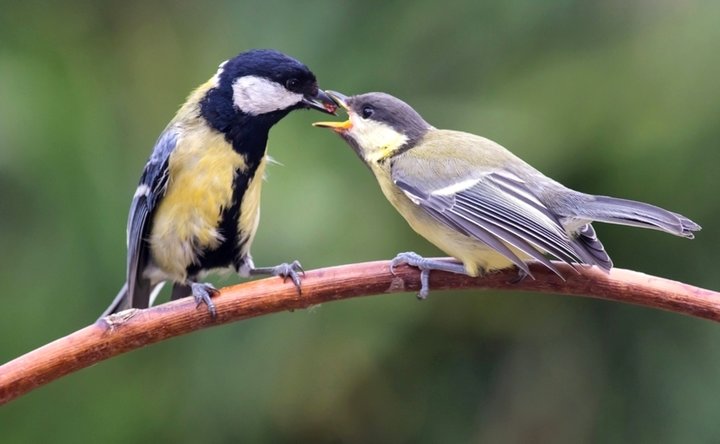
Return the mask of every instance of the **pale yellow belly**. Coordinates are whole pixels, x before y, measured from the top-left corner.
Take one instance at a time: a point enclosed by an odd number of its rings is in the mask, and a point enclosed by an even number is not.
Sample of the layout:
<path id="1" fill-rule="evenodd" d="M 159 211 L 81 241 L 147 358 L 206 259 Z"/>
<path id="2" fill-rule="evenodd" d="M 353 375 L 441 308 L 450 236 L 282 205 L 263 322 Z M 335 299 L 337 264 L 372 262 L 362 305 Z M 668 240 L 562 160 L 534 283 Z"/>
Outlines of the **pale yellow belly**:
<path id="1" fill-rule="evenodd" d="M 477 276 L 482 273 L 512 267 L 513 263 L 506 257 L 484 243 L 458 232 L 436 220 L 411 201 L 400 191 L 390 188 L 383 187 L 383 191 L 388 199 L 415 231 L 447 254 L 462 262 L 467 273 L 472 276 Z M 527 260 L 531 258 L 508 244 L 508 246 L 521 260 Z"/>
<path id="2" fill-rule="evenodd" d="M 446 253 L 462 262 L 467 273 L 472 276 L 477 276 L 482 273 L 507 268 L 514 265 L 509 259 L 484 243 L 459 233 L 445 226 L 434 220 L 430 222 L 426 220 L 421 221 L 417 218 L 412 222 L 408 221 L 415 231 Z M 508 247 L 524 261 L 530 258 L 512 246 Z"/>

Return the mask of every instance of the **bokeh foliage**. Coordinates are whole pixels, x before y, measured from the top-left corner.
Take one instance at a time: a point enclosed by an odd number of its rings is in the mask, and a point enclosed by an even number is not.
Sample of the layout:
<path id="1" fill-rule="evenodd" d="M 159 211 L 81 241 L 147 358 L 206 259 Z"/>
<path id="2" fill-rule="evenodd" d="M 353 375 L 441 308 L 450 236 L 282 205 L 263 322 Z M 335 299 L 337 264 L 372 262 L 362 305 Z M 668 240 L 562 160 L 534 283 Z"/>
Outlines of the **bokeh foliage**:
<path id="1" fill-rule="evenodd" d="M 124 278 L 126 209 L 153 142 L 189 90 L 214 72 L 219 62 L 249 47 L 276 47 L 304 61 L 316 72 L 322 87 L 351 94 L 380 89 L 404 98 L 437 127 L 467 130 L 495 139 L 551 176 L 576 189 L 643 200 L 686 214 L 705 227 L 694 242 L 636 229 L 602 226 L 597 230 L 618 266 L 720 289 L 718 246 L 720 235 L 720 56 L 720 3 L 711 1 L 535 1 L 293 2 L 87 1 L 45 2 L 0 0 L 0 280 L 4 302 L 0 311 L 0 358 L 2 362 L 92 322 L 111 300 Z M 217 328 L 173 340 L 107 361 L 54 383 L 0 409 L 0 440 L 4 443 L 51 442 L 585 442 L 720 442 L 720 330 L 710 322 L 614 303 L 525 293 L 436 293 L 421 304 L 409 295 L 348 301 Z M 308 112 L 292 114 L 271 132 L 270 153 L 285 166 L 272 167 L 264 192 L 262 223 L 253 251 L 257 265 L 299 258 L 307 268 L 391 257 L 400 250 L 440 253 L 413 233 L 385 201 L 370 174 L 336 136 L 308 126 L 322 115 Z"/>

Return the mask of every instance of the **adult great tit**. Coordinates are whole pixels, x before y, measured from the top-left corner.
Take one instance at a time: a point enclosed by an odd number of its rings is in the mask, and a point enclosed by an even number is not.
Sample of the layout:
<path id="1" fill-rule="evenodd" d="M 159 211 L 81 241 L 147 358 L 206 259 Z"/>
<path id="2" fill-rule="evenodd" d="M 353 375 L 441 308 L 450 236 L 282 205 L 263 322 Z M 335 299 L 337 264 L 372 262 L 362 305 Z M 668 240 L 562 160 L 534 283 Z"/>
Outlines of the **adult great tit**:
<path id="1" fill-rule="evenodd" d="M 691 239 L 701 227 L 684 216 L 641 202 L 586 194 L 572 190 L 547 177 L 495 142 L 469 133 L 434 128 L 405 102 L 385 93 L 368 93 L 347 98 L 339 93 L 328 91 L 329 95 L 348 112 L 349 119 L 344 122 L 318 122 L 313 125 L 333 129 L 348 143 L 375 175 L 385 196 L 415 231 L 461 263 L 425 259 L 413 252 L 399 253 L 392 262 L 392 267 L 404 263 L 421 269 L 421 288 L 418 298 L 427 297 L 429 271 L 439 270 L 475 276 L 481 273 L 517 266 L 521 276 L 531 275 L 526 261 L 534 259 L 562 277 L 556 266 L 545 257 L 546 252 L 566 263 L 596 265 L 607 272 L 614 266 L 590 223 L 596 221 L 654 229 Z"/>
<path id="2" fill-rule="evenodd" d="M 307 108 L 334 114 L 337 105 L 318 87 L 314 74 L 302 63 L 275 50 L 250 50 L 222 63 L 214 76 L 192 93 L 159 137 L 144 170 L 131 204 L 127 228 L 128 253 L 126 283 L 102 317 L 129 308 L 148 308 L 166 280 L 173 282 L 172 299 L 193 295 L 198 304 L 204 302 L 214 318 L 216 309 L 210 298 L 216 291 L 211 284 L 197 282 L 208 270 L 231 267 L 243 277 L 266 274 L 292 278 L 299 291 L 300 285 L 298 273 L 301 269 L 298 261 L 265 268 L 256 268 L 249 252 L 258 225 L 261 186 L 266 165 L 266 145 L 270 128 L 293 110 Z"/>

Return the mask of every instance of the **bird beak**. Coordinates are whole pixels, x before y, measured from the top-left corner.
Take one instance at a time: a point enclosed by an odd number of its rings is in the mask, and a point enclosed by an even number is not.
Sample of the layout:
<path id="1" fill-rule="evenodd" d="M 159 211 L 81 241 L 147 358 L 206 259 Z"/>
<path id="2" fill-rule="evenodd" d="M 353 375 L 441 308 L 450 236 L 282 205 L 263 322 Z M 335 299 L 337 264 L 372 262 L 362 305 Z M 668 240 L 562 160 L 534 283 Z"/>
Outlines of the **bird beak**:
<path id="1" fill-rule="evenodd" d="M 316 122 L 312 125 L 316 127 L 328 128 L 333 130 L 337 132 L 342 132 L 348 130 L 352 128 L 352 123 L 350 119 L 343 122 L 332 122 L 328 121 L 324 122 Z M 332 91 L 327 91 L 327 94 L 335 103 L 341 107 L 347 112 L 349 113 L 350 109 L 347 103 L 348 98 L 344 95 L 338 92 Z"/>
<path id="2" fill-rule="evenodd" d="M 329 114 L 336 115 L 337 105 L 336 103 L 327 93 L 320 89 L 319 88 L 317 94 L 314 96 L 304 96 L 302 102 L 307 108 L 313 109 Z"/>

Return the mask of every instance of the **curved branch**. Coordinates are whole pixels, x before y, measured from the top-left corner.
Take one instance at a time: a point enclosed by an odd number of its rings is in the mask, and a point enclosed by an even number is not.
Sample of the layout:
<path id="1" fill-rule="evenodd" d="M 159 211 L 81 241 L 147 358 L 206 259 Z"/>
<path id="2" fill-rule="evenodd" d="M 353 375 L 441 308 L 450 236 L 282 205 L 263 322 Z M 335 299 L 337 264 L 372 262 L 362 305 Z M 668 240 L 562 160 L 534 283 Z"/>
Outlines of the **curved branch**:
<path id="1" fill-rule="evenodd" d="M 282 311 L 300 309 L 331 301 L 355 297 L 419 290 L 419 274 L 417 269 L 405 266 L 397 267 L 395 276 L 390 273 L 388 260 L 319 269 L 308 272 L 303 281 L 302 295 L 298 295 L 292 283 L 273 278 L 248 282 L 224 289 L 214 299 L 217 309 L 217 318 L 213 321 L 204 307 L 197 309 L 191 297 L 143 310 L 132 309 L 113 315 L 28 353 L 0 366 L 0 404 L 6 403 L 28 392 L 63 376 L 109 358 L 153 343 L 208 327 Z M 720 293 L 661 278 L 621 269 L 614 269 L 608 274 L 594 268 L 574 268 L 562 263 L 554 263 L 568 278 L 564 281 L 539 264 L 530 264 L 535 280 L 528 278 L 513 284 L 518 272 L 511 269 L 476 278 L 436 271 L 431 273 L 430 282 L 432 290 L 467 289 L 490 289 L 552 293 L 591 297 L 652 307 L 720 322 Z"/>

